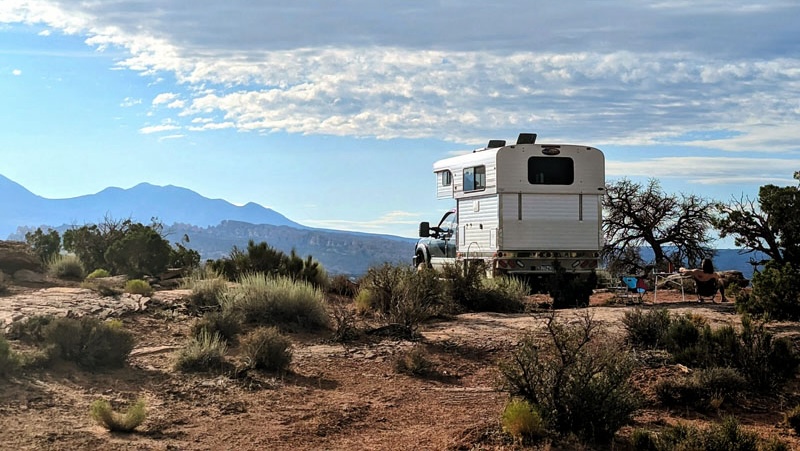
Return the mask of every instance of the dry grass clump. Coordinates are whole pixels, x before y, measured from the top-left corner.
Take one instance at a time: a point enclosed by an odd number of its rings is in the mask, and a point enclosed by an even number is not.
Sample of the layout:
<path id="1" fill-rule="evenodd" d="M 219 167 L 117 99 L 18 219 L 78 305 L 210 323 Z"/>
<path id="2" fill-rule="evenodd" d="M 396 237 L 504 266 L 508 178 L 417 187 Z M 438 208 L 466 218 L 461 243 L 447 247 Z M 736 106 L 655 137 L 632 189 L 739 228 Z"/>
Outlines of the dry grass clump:
<path id="1" fill-rule="evenodd" d="M 269 327 L 256 329 L 244 336 L 241 340 L 241 348 L 242 354 L 245 358 L 248 368 L 262 369 L 270 371 L 285 371 L 291 362 L 292 358 L 291 343 L 289 339 L 280 333 L 276 327 Z"/>
<path id="2" fill-rule="evenodd" d="M 4 378 L 16 371 L 19 366 L 19 357 L 10 348 L 8 341 L 0 334 L 0 378 Z"/>
<path id="3" fill-rule="evenodd" d="M 191 337 L 187 343 L 177 352 L 175 359 L 175 369 L 183 372 L 204 371 L 222 368 L 225 362 L 225 355 L 228 349 L 227 344 L 218 333 L 211 334 L 206 330 L 202 330 L 197 336 Z"/>
<path id="4" fill-rule="evenodd" d="M 519 441 L 524 441 L 546 436 L 546 428 L 543 420 L 537 409 L 526 400 L 518 399 L 512 399 L 505 406 L 502 416 L 502 420 L 503 431 L 509 434 Z"/>
<path id="5" fill-rule="evenodd" d="M 96 422 L 107 429 L 112 432 L 130 432 L 143 423 L 146 417 L 145 404 L 144 399 L 139 399 L 122 414 L 114 411 L 109 401 L 102 399 L 98 399 L 91 404 L 91 416 Z"/>
<path id="6" fill-rule="evenodd" d="M 153 289 L 147 281 L 140 279 L 131 279 L 126 282 L 124 292 L 134 294 L 139 294 L 145 296 L 151 296 L 154 291 Z"/>
<path id="7" fill-rule="evenodd" d="M 84 266 L 80 259 L 76 255 L 70 254 L 65 255 L 59 254 L 54 254 L 46 263 L 47 273 L 52 276 L 57 278 L 64 279 L 81 280 L 85 277 L 86 271 Z"/>
<path id="8" fill-rule="evenodd" d="M 222 303 L 223 311 L 230 310 L 241 313 L 245 322 L 261 325 L 295 325 L 310 330 L 327 328 L 329 320 L 324 298 L 323 292 L 307 282 L 286 277 L 269 277 L 262 273 L 246 274 L 240 278 L 238 285 L 229 289 Z"/>

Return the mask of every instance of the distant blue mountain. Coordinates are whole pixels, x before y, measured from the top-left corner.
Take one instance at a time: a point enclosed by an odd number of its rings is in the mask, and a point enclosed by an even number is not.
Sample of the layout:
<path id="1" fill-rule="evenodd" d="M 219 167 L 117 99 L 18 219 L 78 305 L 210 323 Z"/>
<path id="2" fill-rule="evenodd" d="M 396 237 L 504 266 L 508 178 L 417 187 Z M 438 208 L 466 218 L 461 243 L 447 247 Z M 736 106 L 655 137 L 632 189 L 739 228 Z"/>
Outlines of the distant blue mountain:
<path id="1" fill-rule="evenodd" d="M 107 218 L 118 220 L 129 219 L 146 224 L 154 217 L 164 224 L 181 223 L 205 227 L 215 225 L 227 220 L 258 224 L 293 227 L 302 229 L 307 227 L 290 220 L 279 213 L 254 203 L 238 206 L 221 199 L 210 199 L 188 189 L 172 186 L 159 186 L 143 183 L 128 189 L 111 187 L 94 194 L 65 199 L 47 199 L 32 193 L 20 185 L 0 175 L 0 196 L 2 207 L 0 214 L 0 237 L 5 237 L 15 232 L 18 227 L 27 227 L 96 224 Z"/>

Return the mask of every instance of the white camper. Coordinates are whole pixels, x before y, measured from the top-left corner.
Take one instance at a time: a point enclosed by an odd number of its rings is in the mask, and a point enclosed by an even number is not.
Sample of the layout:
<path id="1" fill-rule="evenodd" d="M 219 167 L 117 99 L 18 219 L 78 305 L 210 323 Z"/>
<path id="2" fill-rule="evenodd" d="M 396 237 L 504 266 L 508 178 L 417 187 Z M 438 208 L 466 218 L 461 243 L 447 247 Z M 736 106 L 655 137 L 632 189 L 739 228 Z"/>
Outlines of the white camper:
<path id="1" fill-rule="evenodd" d="M 553 274 L 556 264 L 571 273 L 587 275 L 597 268 L 602 244 L 601 222 L 602 216 L 601 202 L 605 191 L 604 156 L 600 150 L 589 146 L 561 144 L 535 144 L 536 134 L 521 134 L 516 144 L 506 145 L 505 141 L 491 141 L 487 147 L 462 155 L 434 162 L 433 169 L 436 177 L 437 197 L 441 199 L 455 199 L 455 209 L 446 213 L 439 225 L 434 227 L 427 223 L 420 223 L 420 240 L 417 245 L 414 262 L 436 267 L 457 261 L 483 260 L 493 275 L 502 274 L 541 276 Z"/>

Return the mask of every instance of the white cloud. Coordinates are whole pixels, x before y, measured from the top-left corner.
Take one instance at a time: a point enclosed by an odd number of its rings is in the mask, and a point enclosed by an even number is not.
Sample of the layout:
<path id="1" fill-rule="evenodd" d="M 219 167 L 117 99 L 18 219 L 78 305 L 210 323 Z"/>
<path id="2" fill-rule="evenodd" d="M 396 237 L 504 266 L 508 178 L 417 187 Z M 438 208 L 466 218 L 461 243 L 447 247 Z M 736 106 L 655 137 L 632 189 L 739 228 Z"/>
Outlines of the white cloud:
<path id="1" fill-rule="evenodd" d="M 796 23 L 800 3 L 785 1 L 754 3 L 742 0 L 573 2 L 538 5 L 534 15 L 528 2 L 505 0 L 494 2 L 420 2 L 384 4 L 361 0 L 341 4 L 319 1 L 288 6 L 239 0 L 190 6 L 179 0 L 60 3 L 43 0 L 15 0 L 0 5 L 0 22 L 32 23 L 87 36 L 86 43 L 100 50 L 115 47 L 128 53 L 117 65 L 153 78 L 161 84 L 166 74 L 176 79 L 186 93 L 167 92 L 156 95 L 151 104 L 173 110 L 175 123 L 143 127 L 142 133 L 177 129 L 183 120 L 195 131 L 225 128 L 388 138 L 440 138 L 462 143 L 482 142 L 503 132 L 536 131 L 552 141 L 637 145 L 674 144 L 709 147 L 738 152 L 799 152 L 791 133 L 800 121 L 800 56 L 796 51 Z M 685 135 L 708 130 L 731 130 L 730 137 L 687 141 Z M 507 27 L 486 26 L 502 18 Z M 197 127 L 196 118 L 210 122 Z"/>
<path id="2" fill-rule="evenodd" d="M 172 123 L 163 123 L 158 125 L 146 126 L 139 129 L 140 133 L 145 134 L 150 134 L 176 130 L 180 129 L 181 127 Z"/>
<path id="3" fill-rule="evenodd" d="M 142 100 L 138 98 L 125 97 L 119 106 L 124 107 L 130 107 L 141 104 Z"/>
<path id="4" fill-rule="evenodd" d="M 728 185 L 751 184 L 759 185 L 769 183 L 784 185 L 797 183 L 791 177 L 798 164 L 798 159 L 762 158 L 700 157 L 685 157 L 670 157 L 648 158 L 636 161 L 614 161 L 610 160 L 606 162 L 606 174 L 608 178 L 637 177 L 643 177 L 661 179 L 684 179 L 691 183 L 702 185 Z"/>
<path id="5" fill-rule="evenodd" d="M 22 75 L 22 71 L 19 69 L 13 69 L 12 71 L 12 75 L 16 76 L 20 76 Z"/>

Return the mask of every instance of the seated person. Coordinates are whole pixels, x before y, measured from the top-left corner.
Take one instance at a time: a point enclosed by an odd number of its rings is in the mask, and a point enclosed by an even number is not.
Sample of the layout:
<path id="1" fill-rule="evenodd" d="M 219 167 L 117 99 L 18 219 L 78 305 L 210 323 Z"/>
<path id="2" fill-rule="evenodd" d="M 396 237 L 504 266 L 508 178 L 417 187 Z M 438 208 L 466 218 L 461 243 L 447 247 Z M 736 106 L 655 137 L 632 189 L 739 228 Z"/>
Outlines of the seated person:
<path id="1" fill-rule="evenodd" d="M 698 293 L 702 296 L 709 296 L 713 297 L 716 293 L 716 289 L 718 288 L 721 295 L 721 302 L 727 302 L 724 291 L 724 286 L 722 277 L 714 271 L 713 263 L 710 259 L 706 258 L 702 260 L 702 269 L 689 269 L 682 267 L 678 270 L 681 275 L 691 275 L 698 284 L 698 292 L 700 291 L 700 284 L 704 284 L 713 280 L 717 287 L 709 293 Z"/>

